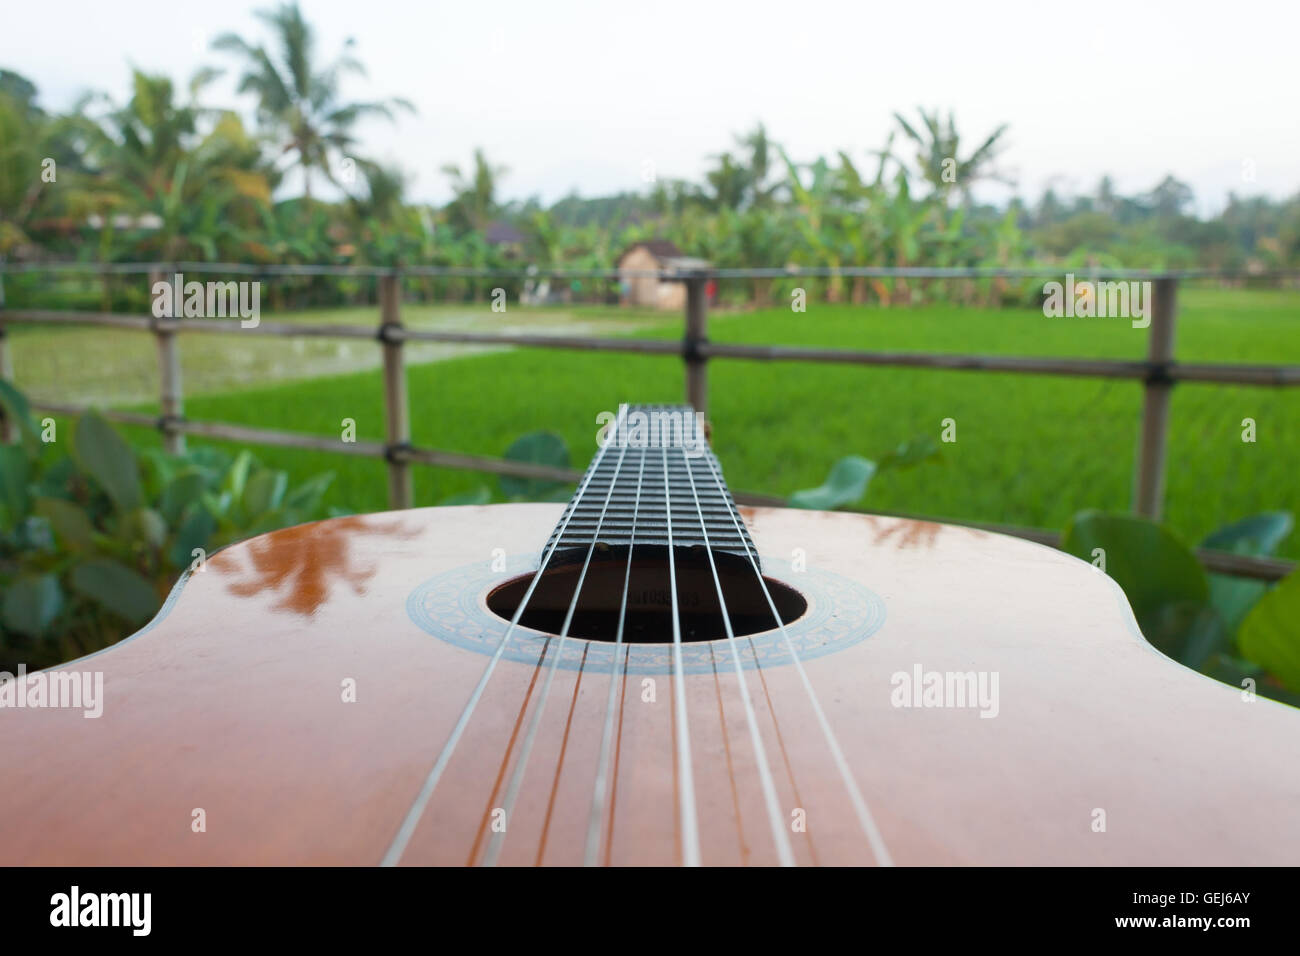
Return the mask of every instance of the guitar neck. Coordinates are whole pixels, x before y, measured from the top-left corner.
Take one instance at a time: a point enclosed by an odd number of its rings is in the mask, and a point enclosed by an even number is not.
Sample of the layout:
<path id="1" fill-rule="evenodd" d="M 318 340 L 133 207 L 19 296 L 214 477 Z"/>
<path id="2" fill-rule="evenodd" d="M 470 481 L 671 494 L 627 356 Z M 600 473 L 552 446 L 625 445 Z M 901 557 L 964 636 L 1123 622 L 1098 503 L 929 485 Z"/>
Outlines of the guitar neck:
<path id="1" fill-rule="evenodd" d="M 745 557 L 754 547 L 723 476 L 720 464 L 708 444 L 701 417 L 688 405 L 622 405 L 618 418 L 607 428 L 604 441 L 546 544 L 558 553 L 592 547 L 621 551 L 634 547 L 707 547 Z"/>

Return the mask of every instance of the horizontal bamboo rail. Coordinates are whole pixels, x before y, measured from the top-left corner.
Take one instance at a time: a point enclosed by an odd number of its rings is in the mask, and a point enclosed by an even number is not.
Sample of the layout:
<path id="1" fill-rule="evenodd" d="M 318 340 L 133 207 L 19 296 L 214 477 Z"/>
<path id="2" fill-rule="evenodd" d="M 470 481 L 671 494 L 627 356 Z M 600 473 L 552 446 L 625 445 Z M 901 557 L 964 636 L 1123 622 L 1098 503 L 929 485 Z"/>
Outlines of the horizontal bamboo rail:
<path id="1" fill-rule="evenodd" d="M 55 273 L 86 274 L 146 274 L 160 271 L 276 277 L 379 277 L 399 274 L 406 277 L 443 278 L 591 278 L 654 277 L 672 281 L 698 275 L 722 279 L 806 277 L 812 278 L 855 277 L 901 278 L 1055 278 L 1071 272 L 1092 279 L 1154 280 L 1159 278 L 1258 281 L 1300 279 L 1300 270 L 1202 270 L 1134 269 L 1082 266 L 975 267 L 790 266 L 758 268 L 658 269 L 593 269 L 537 266 L 501 268 L 405 265 L 399 267 L 368 265 L 268 264 L 193 261 L 100 263 L 88 262 L 37 261 L 33 262 L 0 262 L 0 274 Z"/>
<path id="2" fill-rule="evenodd" d="M 1282 387 L 1300 386 L 1300 366 L 1247 363 L 1185 363 L 1174 361 L 1128 360 L 875 351 L 793 346 L 734 344 L 701 340 L 696 347 L 701 357 L 765 361 L 792 361 L 962 371 L 1121 379 L 1143 381 L 1153 377 L 1184 382 Z M 0 313 L 0 323 L 9 322 L 101 326 L 157 332 L 333 338 L 390 342 L 427 342 L 473 345 L 507 345 L 568 350 L 682 356 L 685 350 L 681 341 L 517 333 L 485 333 L 401 328 L 383 330 L 359 325 L 306 324 L 263 321 L 253 328 L 241 328 L 234 319 L 148 319 L 123 314 L 32 310 L 7 310 Z"/>
<path id="3" fill-rule="evenodd" d="M 402 346 L 407 342 L 527 347 L 671 356 L 685 361 L 687 400 L 702 412 L 708 407 L 707 363 L 715 358 L 749 361 L 787 361 L 1130 380 L 1144 386 L 1144 408 L 1134 483 L 1134 508 L 1139 514 L 1158 519 L 1163 494 L 1169 391 L 1178 382 L 1275 387 L 1300 386 L 1300 365 L 1179 362 L 1172 355 L 1178 278 L 1260 279 L 1300 277 L 1291 271 L 1257 274 L 1206 271 L 1086 270 L 1088 279 L 1152 279 L 1155 298 L 1146 360 L 924 353 L 710 342 L 707 337 L 707 283 L 714 279 L 799 277 L 1034 278 L 1064 275 L 1063 268 L 994 269 L 877 267 L 674 270 L 475 269 L 471 268 L 265 265 L 187 262 L 183 263 L 50 264 L 0 263 L 0 275 L 39 272 L 119 274 L 150 273 L 151 281 L 178 272 L 271 276 L 352 276 L 377 278 L 380 285 L 381 322 L 376 326 L 264 322 L 245 328 L 233 319 L 207 318 L 163 319 L 115 313 L 5 308 L 0 297 L 0 373 L 11 378 L 5 335 L 7 323 L 89 325 L 151 332 L 159 342 L 161 416 L 117 410 L 103 412 L 110 420 L 159 429 L 169 450 L 183 449 L 183 435 L 384 459 L 388 464 L 390 505 L 398 508 L 411 507 L 410 463 L 533 479 L 575 482 L 581 477 L 576 470 L 412 446 L 409 439 L 409 414 Z M 228 423 L 190 421 L 183 416 L 177 340 L 180 333 L 228 334 L 373 340 L 383 349 L 386 441 L 350 441 Z M 411 329 L 399 319 L 402 277 L 490 278 L 505 277 L 533 279 L 559 276 L 620 279 L 648 276 L 686 284 L 685 335 L 680 341 Z M 1197 558 L 1210 571 L 1265 580 L 1277 580 L 1295 567 L 1295 562 L 1250 557 L 1201 549 Z M 943 521 L 1058 546 L 1060 536 L 1051 530 L 906 514 L 893 515 L 914 520 Z M 33 407 L 59 414 L 80 414 L 86 407 L 69 403 L 33 402 Z M 785 499 L 737 492 L 739 504 L 783 506 Z M 6 441 L 11 437 L 11 424 L 0 418 Z"/>
<path id="4" fill-rule="evenodd" d="M 99 412 L 111 421 L 227 441 L 376 458 L 395 457 L 404 462 L 530 479 L 575 483 L 583 476 L 579 470 L 408 446 L 393 450 L 380 441 L 341 442 L 337 439 L 233 424 L 182 420 L 161 423 L 157 415 L 104 408 Z M 1278 580 L 1296 568 L 1297 562 L 1272 558 L 1256 558 L 1207 549 L 1197 549 L 1196 555 L 1209 571 L 1269 581 Z M 877 511 L 872 514 L 909 520 L 947 523 L 994 533 L 1006 534 L 1053 547 L 1059 546 L 1060 534 L 1052 530 L 892 511 Z M 741 506 L 788 507 L 788 502 L 782 497 L 737 491 L 733 497 Z M 91 406 L 36 400 L 31 407 L 44 411 L 71 416 L 87 411 Z"/>

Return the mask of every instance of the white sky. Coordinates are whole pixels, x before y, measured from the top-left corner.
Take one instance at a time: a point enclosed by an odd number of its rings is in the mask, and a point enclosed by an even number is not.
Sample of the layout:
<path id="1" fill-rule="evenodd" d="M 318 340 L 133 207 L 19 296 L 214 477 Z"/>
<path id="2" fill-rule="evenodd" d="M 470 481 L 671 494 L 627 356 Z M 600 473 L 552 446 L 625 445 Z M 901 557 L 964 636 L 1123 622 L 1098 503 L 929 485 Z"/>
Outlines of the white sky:
<path id="1" fill-rule="evenodd" d="M 893 109 L 913 116 L 918 105 L 952 108 L 970 149 L 1000 122 L 1011 124 L 1001 167 L 1019 179 L 1021 193 L 1033 201 L 1050 181 L 1060 192 L 1091 191 L 1103 172 L 1112 173 L 1121 192 L 1145 191 L 1169 171 L 1194 186 L 1202 212 L 1219 208 L 1229 191 L 1280 197 L 1300 190 L 1300 1 L 1222 2 L 910 2 L 677 2 L 602 3 L 571 0 L 460 3 L 376 0 L 305 0 L 302 7 L 317 30 L 320 53 L 331 59 L 346 36 L 354 36 L 370 77 L 346 87 L 357 99 L 404 95 L 420 110 L 391 126 L 376 122 L 360 128 L 364 154 L 398 164 L 415 177 L 411 197 L 442 202 L 449 194 L 439 167 L 448 162 L 467 164 L 476 145 L 509 171 L 501 186 L 505 197 L 556 200 L 575 188 L 585 197 L 641 188 L 647 159 L 662 177 L 700 178 L 712 155 L 733 146 L 732 137 L 761 119 L 798 162 L 844 149 L 866 168 L 891 127 Z M 7 1 L 0 25 L 0 64 L 34 80 L 48 109 L 66 108 L 82 90 L 96 88 L 125 99 L 129 64 L 182 79 L 202 64 L 234 65 L 207 47 L 212 37 L 231 29 L 254 41 L 265 36 L 249 11 L 270 6 L 270 0 L 210 2 L 171 0 L 62 0 L 56 4 Z M 213 104 L 234 103 L 232 75 L 209 91 Z M 1253 163 L 1254 182 L 1242 174 Z"/>

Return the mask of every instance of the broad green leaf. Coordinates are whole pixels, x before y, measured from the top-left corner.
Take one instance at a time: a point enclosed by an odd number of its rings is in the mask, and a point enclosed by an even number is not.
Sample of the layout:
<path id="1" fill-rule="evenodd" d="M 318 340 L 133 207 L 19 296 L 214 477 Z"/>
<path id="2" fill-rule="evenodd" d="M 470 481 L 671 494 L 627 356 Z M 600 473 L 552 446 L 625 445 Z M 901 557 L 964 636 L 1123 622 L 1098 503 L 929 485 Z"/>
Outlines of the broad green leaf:
<path id="1" fill-rule="evenodd" d="M 199 547 L 207 551 L 211 537 L 216 529 L 216 521 L 207 510 L 200 506 L 193 509 L 186 517 L 177 531 L 169 554 L 172 564 L 179 569 L 187 568 L 194 559 L 193 550 Z"/>
<path id="2" fill-rule="evenodd" d="M 79 478 L 76 462 L 68 455 L 62 455 L 47 463 L 38 479 L 33 483 L 32 488 L 35 495 L 41 497 L 68 498 L 71 490 Z"/>
<path id="3" fill-rule="evenodd" d="M 479 486 L 471 491 L 450 495 L 437 502 L 437 506 L 479 505 L 488 503 L 491 497 L 489 489 L 485 486 Z"/>
<path id="4" fill-rule="evenodd" d="M 797 491 L 788 498 L 790 507 L 827 510 L 859 501 L 865 493 L 867 487 L 877 469 L 875 463 L 859 456 L 845 456 L 833 465 L 825 482 L 816 488 Z"/>
<path id="5" fill-rule="evenodd" d="M 101 415 L 93 411 L 84 413 L 77 421 L 73 444 L 76 457 L 82 468 L 92 476 L 113 502 L 116 508 L 128 512 L 141 504 L 141 488 L 138 464 L 132 449 Z"/>
<path id="6" fill-rule="evenodd" d="M 1204 548 L 1258 556 L 1271 555 L 1294 528 L 1294 519 L 1290 512 L 1275 511 L 1256 514 L 1220 528 L 1206 537 L 1202 543 Z"/>
<path id="7" fill-rule="evenodd" d="M 333 480 L 334 476 L 330 471 L 316 475 L 297 486 L 285 496 L 284 505 L 286 510 L 302 512 L 307 515 L 316 513 L 320 505 L 321 499 Z"/>
<path id="8" fill-rule="evenodd" d="M 15 538 L 18 548 L 23 551 L 51 553 L 55 551 L 55 540 L 51 524 L 46 518 L 36 515 L 29 515 L 17 526 Z"/>
<path id="9" fill-rule="evenodd" d="M 1291 513 L 1278 511 L 1256 514 L 1217 530 L 1202 541 L 1202 547 L 1237 554 L 1260 557 L 1271 556 L 1294 527 Z M 1230 634 L 1236 633 L 1242 620 L 1268 588 L 1267 582 L 1222 574 L 1210 574 L 1211 602 L 1223 618 Z"/>
<path id="10" fill-rule="evenodd" d="M 231 494 L 227 490 L 217 494 L 209 492 L 205 492 L 200 499 L 201 506 L 219 520 L 226 518 L 232 502 Z"/>
<path id="11" fill-rule="evenodd" d="M 278 508 L 283 501 L 288 484 L 288 476 L 286 472 L 278 470 L 262 469 L 253 474 L 246 484 L 244 495 L 245 514 L 250 518 L 255 518 Z"/>
<path id="12" fill-rule="evenodd" d="M 8 585 L 4 595 L 3 610 L 3 620 L 6 628 L 32 636 L 41 636 L 63 607 L 63 595 L 56 577 L 51 574 L 21 576 Z"/>
<path id="13" fill-rule="evenodd" d="M 1241 625 L 1237 643 L 1243 656 L 1264 668 L 1276 677 L 1291 691 L 1300 692 L 1300 570 L 1290 574 L 1265 594 L 1247 615 Z"/>
<path id="14" fill-rule="evenodd" d="M 0 406 L 4 416 L 16 422 L 24 445 L 30 450 L 39 447 L 41 442 L 38 428 L 25 395 L 7 381 L 0 379 Z"/>
<path id="15" fill-rule="evenodd" d="M 159 510 L 166 521 L 174 524 L 190 505 L 198 502 L 207 486 L 206 477 L 199 468 L 191 466 L 175 475 L 162 492 Z"/>
<path id="16" fill-rule="evenodd" d="M 131 623 L 140 623 L 152 616 L 161 604 L 150 583 L 134 570 L 119 562 L 108 559 L 93 559 L 74 566 L 71 572 L 71 583 L 75 590 Z"/>
<path id="17" fill-rule="evenodd" d="M 1159 524 L 1137 517 L 1089 510 L 1075 515 L 1062 536 L 1061 549 L 1093 564 L 1099 548 L 1104 555 L 1104 571 L 1122 587 L 1146 640 L 1180 662 L 1205 658 L 1205 647 L 1216 642 L 1214 627 L 1201 612 L 1209 607 L 1209 586 L 1207 576 L 1191 549 Z"/>
<path id="18" fill-rule="evenodd" d="M 1142 623 L 1143 634 L 1151 644 L 1185 665 L 1200 670 L 1212 656 L 1227 652 L 1230 648 L 1229 634 L 1220 615 L 1210 604 L 1187 601 L 1167 603 Z"/>
<path id="19" fill-rule="evenodd" d="M 154 448 L 141 448 L 134 446 L 136 450 L 142 477 L 141 481 L 143 498 L 147 502 L 160 502 L 167 488 L 179 473 L 186 470 L 197 470 L 182 457 Z"/>
<path id="20" fill-rule="evenodd" d="M 168 533 L 167 524 L 161 514 L 151 508 L 138 508 L 127 514 L 120 524 L 121 535 L 127 540 L 140 542 L 152 548 L 160 548 L 165 541 Z"/>
<path id="21" fill-rule="evenodd" d="M 522 436 L 510 445 L 504 456 L 507 460 L 565 468 L 570 466 L 569 450 L 562 437 L 550 432 L 538 431 Z M 520 478 L 503 475 L 499 477 L 500 488 L 506 497 L 514 499 L 537 499 L 568 483 L 537 479 Z"/>
<path id="22" fill-rule="evenodd" d="M 229 493 L 234 502 L 241 502 L 246 484 L 253 462 L 251 453 L 247 451 L 241 451 L 236 457 L 226 474 L 222 483 L 221 490 Z"/>
<path id="23" fill-rule="evenodd" d="M 60 498 L 42 497 L 34 501 L 34 512 L 47 520 L 59 541 L 67 548 L 73 550 L 84 550 L 93 546 L 95 530 L 92 521 L 86 512 L 74 503 Z"/>
<path id="24" fill-rule="evenodd" d="M 201 446 L 188 450 L 182 459 L 190 465 L 199 468 L 208 478 L 212 484 L 219 484 L 221 479 L 230 470 L 232 458 L 227 453 L 219 449 L 208 446 Z"/>
<path id="25" fill-rule="evenodd" d="M 27 515 L 29 500 L 28 489 L 31 467 L 28 457 L 21 447 L 10 445 L 0 445 L 0 517 L 3 527 L 10 528 Z"/>

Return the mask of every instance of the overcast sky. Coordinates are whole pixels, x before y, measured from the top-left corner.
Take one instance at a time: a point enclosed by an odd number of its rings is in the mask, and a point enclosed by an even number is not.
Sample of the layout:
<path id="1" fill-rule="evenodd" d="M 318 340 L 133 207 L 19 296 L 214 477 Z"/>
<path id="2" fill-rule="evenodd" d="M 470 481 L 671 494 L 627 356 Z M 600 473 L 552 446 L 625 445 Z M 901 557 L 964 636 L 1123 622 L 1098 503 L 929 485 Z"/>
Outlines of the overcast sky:
<path id="1" fill-rule="evenodd" d="M 733 146 L 733 136 L 761 120 L 798 162 L 843 149 L 868 168 L 868 151 L 882 146 L 898 109 L 913 116 L 918 104 L 952 109 L 970 148 L 1001 122 L 1011 124 L 1001 168 L 1018 179 L 1021 193 L 1034 200 L 1049 182 L 1062 192 L 1092 191 L 1103 172 L 1113 175 L 1121 192 L 1145 191 L 1169 171 L 1194 186 L 1202 212 L 1217 209 L 1230 191 L 1279 197 L 1300 192 L 1300 2 L 1008 2 L 782 2 L 658 2 L 305 0 L 302 7 L 317 29 L 319 52 L 331 58 L 350 35 L 370 75 L 346 87 L 358 99 L 402 95 L 416 104 L 418 115 L 362 126 L 363 153 L 401 166 L 413 176 L 412 197 L 441 202 L 449 195 L 441 165 L 468 162 L 476 145 L 509 171 L 501 187 L 507 199 L 539 195 L 548 203 L 575 189 L 585 196 L 642 189 L 648 161 L 660 177 L 700 178 L 712 155 Z M 0 35 L 0 64 L 35 81 L 47 108 L 64 109 L 87 88 L 126 98 L 129 65 L 183 79 L 203 64 L 232 65 L 207 44 L 229 29 L 255 40 L 265 35 L 250 11 L 270 6 L 267 0 L 190 3 L 183 0 L 63 0 L 57 3 L 6 3 Z M 211 89 L 213 103 L 235 103 L 233 76 Z"/>

